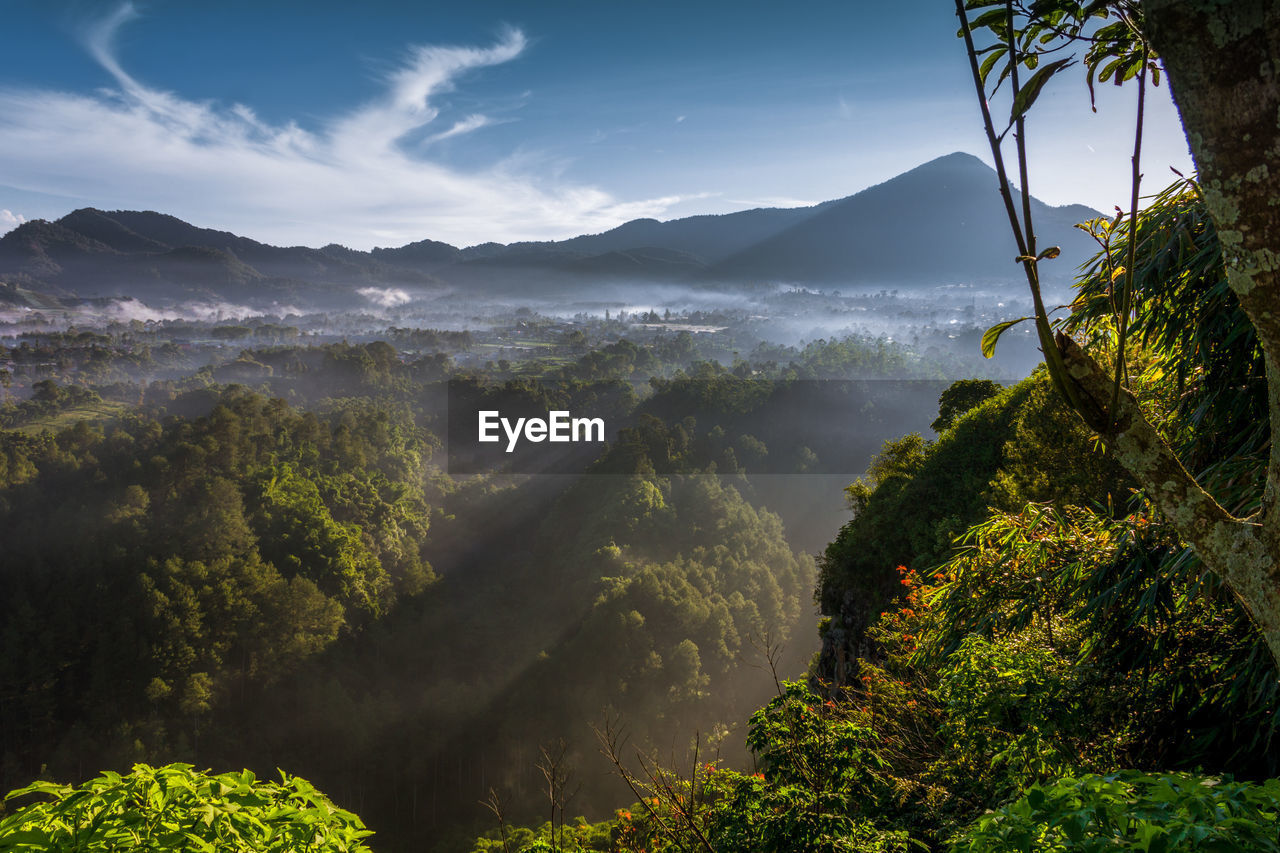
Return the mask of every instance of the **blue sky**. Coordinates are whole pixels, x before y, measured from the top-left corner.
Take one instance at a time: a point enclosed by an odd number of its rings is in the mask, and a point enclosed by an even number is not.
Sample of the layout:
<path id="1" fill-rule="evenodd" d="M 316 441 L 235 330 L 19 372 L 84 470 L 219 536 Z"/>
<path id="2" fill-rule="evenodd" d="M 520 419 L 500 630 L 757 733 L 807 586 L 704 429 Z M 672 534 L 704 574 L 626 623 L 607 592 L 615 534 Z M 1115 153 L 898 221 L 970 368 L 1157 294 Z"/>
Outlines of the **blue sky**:
<path id="1" fill-rule="evenodd" d="M 490 240 L 552 239 L 597 232 L 640 216 L 660 218 L 812 203 L 851 194 L 940 155 L 964 149 L 989 161 L 950 0 L 899 0 L 893 3 L 611 2 L 366 2 L 359 7 L 333 2 L 44 2 L 0 0 L 0 55 L 0 232 L 32 217 L 56 218 L 79 206 L 155 210 L 277 244 L 390 246 L 428 237 L 464 245 Z M 1105 211 L 1127 200 L 1132 96 L 1104 86 L 1097 115 L 1091 113 L 1081 75 L 1045 91 L 1031 124 L 1032 191 L 1049 203 L 1083 202 Z M 1163 88 L 1150 100 L 1144 169 L 1150 191 L 1191 165 L 1173 107 Z"/>

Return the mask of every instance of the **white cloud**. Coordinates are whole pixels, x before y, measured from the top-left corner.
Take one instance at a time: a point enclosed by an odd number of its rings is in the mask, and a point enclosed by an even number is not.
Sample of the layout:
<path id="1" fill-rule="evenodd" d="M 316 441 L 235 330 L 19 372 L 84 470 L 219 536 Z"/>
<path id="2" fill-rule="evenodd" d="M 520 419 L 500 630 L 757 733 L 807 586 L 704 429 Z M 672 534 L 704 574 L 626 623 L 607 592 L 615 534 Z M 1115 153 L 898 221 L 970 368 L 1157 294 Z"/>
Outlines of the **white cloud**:
<path id="1" fill-rule="evenodd" d="M 22 224 L 26 221 L 22 215 L 16 214 L 7 209 L 0 209 L 0 234 L 4 234 Z"/>
<path id="2" fill-rule="evenodd" d="M 458 244 L 552 238 L 603 231 L 635 216 L 658 216 L 678 199 L 666 198 L 621 202 L 597 187 L 563 183 L 558 175 L 519 169 L 519 155 L 470 172 L 452 168 L 423 155 L 424 145 L 402 144 L 409 135 L 429 131 L 437 119 L 436 96 L 452 90 L 466 72 L 515 60 L 525 52 L 528 41 L 519 30 L 505 29 L 490 47 L 419 46 L 411 49 L 405 62 L 386 77 L 383 95 L 311 132 L 292 122 L 273 124 L 262 120 L 247 106 L 194 101 L 145 85 L 126 71 L 115 52 L 115 36 L 121 26 L 139 15 L 129 2 L 84 30 L 85 48 L 112 77 L 116 87 L 89 94 L 14 88 L 0 90 L 0 172 L 20 178 L 5 181 L 20 189 L 86 199 L 102 207 L 155 209 L 278 244 L 340 243 L 357 248 L 399 244 L 428 237 Z M 478 130 L 496 122 L 476 113 L 421 139 L 427 143 Z"/>
<path id="3" fill-rule="evenodd" d="M 433 135 L 427 138 L 426 142 L 430 143 L 439 141 L 470 132 L 494 124 L 494 120 L 484 115 L 475 114 L 458 121 L 447 130 Z"/>
<path id="4" fill-rule="evenodd" d="M 748 199 L 731 199 L 732 204 L 740 205 L 743 209 L 766 208 L 787 208 L 812 207 L 822 202 L 783 196 L 763 196 L 758 198 Z"/>

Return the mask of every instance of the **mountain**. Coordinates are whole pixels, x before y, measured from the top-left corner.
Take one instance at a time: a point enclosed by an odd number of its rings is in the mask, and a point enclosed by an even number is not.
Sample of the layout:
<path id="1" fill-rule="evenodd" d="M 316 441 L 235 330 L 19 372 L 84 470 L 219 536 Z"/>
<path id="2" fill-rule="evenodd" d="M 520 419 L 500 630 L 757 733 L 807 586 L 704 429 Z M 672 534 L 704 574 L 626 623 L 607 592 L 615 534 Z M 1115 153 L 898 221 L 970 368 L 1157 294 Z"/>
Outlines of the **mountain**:
<path id="1" fill-rule="evenodd" d="M 701 215 L 663 222 L 652 219 L 633 220 L 601 234 L 576 237 L 558 244 L 570 249 L 591 253 L 614 251 L 637 247 L 652 247 L 687 253 L 702 258 L 709 263 L 717 262 L 803 222 L 834 202 L 828 202 L 816 207 L 757 209 L 719 215 Z"/>
<path id="2" fill-rule="evenodd" d="M 374 248 L 370 254 L 373 258 L 389 264 L 421 269 L 436 269 L 462 259 L 464 251 L 449 244 L 427 239 L 408 244 L 398 248 Z"/>
<path id="3" fill-rule="evenodd" d="M 801 208 L 766 208 L 669 220 L 637 219 L 602 233 L 559 241 L 481 244 L 464 249 L 426 238 L 400 247 L 358 251 L 334 244 L 319 248 L 273 246 L 228 232 L 198 227 L 172 216 L 150 211 L 77 210 L 54 222 L 35 219 L 0 237 L 0 281 L 20 282 L 25 289 L 54 295 L 129 296 L 164 301 L 215 299 L 259 304 L 287 300 L 321 305 L 362 304 L 355 291 L 372 284 L 545 295 L 579 292 L 601 282 L 681 283 L 697 286 L 805 283 L 884 287 L 948 283 L 1013 281 L 1019 274 L 994 171 L 970 154 L 947 155 L 849 197 Z M 1093 252 L 1093 240 L 1072 225 L 1100 214 L 1084 206 L 1054 207 L 1032 200 L 1039 246 L 1060 245 L 1063 256 L 1044 268 L 1045 279 L 1063 281 Z"/>
<path id="4" fill-rule="evenodd" d="M 852 196 L 814 208 L 802 221 L 738 251 L 711 267 L 706 274 L 720 280 L 760 280 L 867 284 L 1001 280 L 1019 276 L 1016 244 L 1009 232 L 1004 204 L 999 196 L 996 172 L 971 155 L 955 152 Z M 1049 278 L 1067 278 L 1097 247 L 1092 239 L 1073 225 L 1101 214 L 1084 206 L 1051 207 L 1033 198 L 1031 205 L 1039 247 L 1061 246 L 1063 256 L 1041 268 Z"/>
<path id="5" fill-rule="evenodd" d="M 518 243 L 503 247 L 488 243 L 481 254 L 464 249 L 453 263 L 433 270 L 447 281 L 489 288 L 516 287 L 532 283 L 543 286 L 563 277 L 712 284 L 807 283 L 881 287 L 970 282 L 1004 282 L 1020 278 L 1016 244 L 1009 232 L 995 172 L 974 156 L 955 152 L 851 196 L 804 208 L 750 210 L 724 215 L 703 215 L 662 222 L 651 219 L 633 220 L 604 233 L 560 241 Z M 1091 238 L 1073 225 L 1101 214 L 1081 204 L 1055 208 L 1032 198 L 1032 210 L 1040 247 L 1059 245 L 1062 256 L 1041 268 L 1045 281 L 1065 283 L 1096 248 Z"/>
<path id="6" fill-rule="evenodd" d="M 196 300 L 229 301 L 260 305 L 283 301 L 318 301 L 327 305 L 349 303 L 355 288 L 372 284 L 440 285 L 423 271 L 391 266 L 365 253 L 330 245 L 322 249 L 272 246 L 227 232 L 197 227 L 175 217 L 151 211 L 105 211 L 85 207 L 55 221 L 33 220 L 0 237 L 0 278 L 21 281 L 28 288 L 59 295 L 136 297 L 160 303 Z"/>

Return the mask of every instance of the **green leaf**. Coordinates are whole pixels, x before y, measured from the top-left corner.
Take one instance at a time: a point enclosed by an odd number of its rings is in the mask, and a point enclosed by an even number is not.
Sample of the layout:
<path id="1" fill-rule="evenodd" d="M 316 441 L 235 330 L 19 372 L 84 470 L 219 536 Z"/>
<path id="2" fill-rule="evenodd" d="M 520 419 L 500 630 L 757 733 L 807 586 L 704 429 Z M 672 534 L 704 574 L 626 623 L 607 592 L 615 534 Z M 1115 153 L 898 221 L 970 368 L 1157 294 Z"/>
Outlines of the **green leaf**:
<path id="1" fill-rule="evenodd" d="M 992 10 L 982 14 L 971 22 L 971 29 L 989 28 L 994 24 L 999 24 L 1005 22 L 1007 18 L 1007 14 L 1004 8 Z"/>
<path id="2" fill-rule="evenodd" d="M 1052 76 L 1075 62 L 1073 58 L 1064 58 L 1039 68 L 1025 84 L 1020 88 L 1015 97 L 1012 105 L 1010 121 L 1011 125 L 1024 115 L 1033 104 L 1048 81 Z"/>
<path id="3" fill-rule="evenodd" d="M 1004 321 L 993 326 L 984 333 L 981 340 L 981 351 L 984 357 L 989 358 L 993 357 L 996 344 L 1003 333 L 1016 324 L 1033 318 L 1025 316 L 1014 320 Z"/>
<path id="4" fill-rule="evenodd" d="M 1003 7 L 986 12 L 969 22 L 970 30 L 974 32 L 981 29 L 989 29 L 1003 39 L 1007 21 L 1007 13 Z M 963 28 L 957 32 L 957 37 L 963 37 Z"/>
<path id="5" fill-rule="evenodd" d="M 999 60 L 1008 53 L 1008 47 L 999 47 L 984 60 L 980 67 L 980 78 L 985 86 L 989 74 Z"/>

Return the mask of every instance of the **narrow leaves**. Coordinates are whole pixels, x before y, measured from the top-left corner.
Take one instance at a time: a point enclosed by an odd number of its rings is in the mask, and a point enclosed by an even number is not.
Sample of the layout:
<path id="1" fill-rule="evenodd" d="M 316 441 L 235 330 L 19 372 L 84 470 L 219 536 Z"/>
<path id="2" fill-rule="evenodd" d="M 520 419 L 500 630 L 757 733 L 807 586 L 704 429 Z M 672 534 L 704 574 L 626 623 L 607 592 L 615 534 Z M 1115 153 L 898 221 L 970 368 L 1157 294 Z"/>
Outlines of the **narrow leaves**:
<path id="1" fill-rule="evenodd" d="M 1013 326 L 1024 321 L 1033 318 L 1024 316 L 1013 320 L 1004 321 L 993 326 L 984 333 L 981 340 L 981 351 L 984 357 L 989 358 L 993 357 L 996 344 L 1003 333 Z"/>

